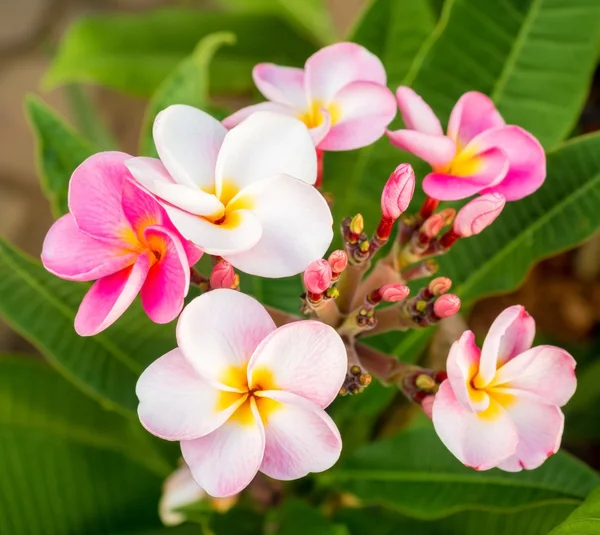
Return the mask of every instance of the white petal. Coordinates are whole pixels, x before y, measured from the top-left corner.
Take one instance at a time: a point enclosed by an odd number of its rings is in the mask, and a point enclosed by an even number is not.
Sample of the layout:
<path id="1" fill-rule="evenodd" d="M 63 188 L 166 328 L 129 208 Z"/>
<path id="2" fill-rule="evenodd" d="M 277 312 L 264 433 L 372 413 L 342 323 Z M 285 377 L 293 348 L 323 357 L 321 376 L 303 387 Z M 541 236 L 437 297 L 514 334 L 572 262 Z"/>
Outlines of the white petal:
<path id="1" fill-rule="evenodd" d="M 183 523 L 186 519 L 186 515 L 175 510 L 196 502 L 207 496 L 203 490 L 194 480 L 188 466 L 184 463 L 167 478 L 163 487 L 163 492 L 159 504 L 159 515 L 162 522 L 165 526 L 174 526 Z"/>
<path id="2" fill-rule="evenodd" d="M 177 184 L 170 184 L 162 182 L 155 182 L 152 192 L 160 199 L 169 203 L 176 207 L 195 215 L 213 216 L 217 217 L 225 211 L 223 205 L 214 195 L 206 193 L 198 188 Z"/>
<path id="3" fill-rule="evenodd" d="M 299 111 L 289 106 L 267 101 L 245 107 L 235 112 L 231 115 L 223 119 L 222 123 L 226 128 L 230 129 L 236 126 L 251 115 L 259 111 L 270 111 L 289 115 L 294 117 L 298 116 Z"/>

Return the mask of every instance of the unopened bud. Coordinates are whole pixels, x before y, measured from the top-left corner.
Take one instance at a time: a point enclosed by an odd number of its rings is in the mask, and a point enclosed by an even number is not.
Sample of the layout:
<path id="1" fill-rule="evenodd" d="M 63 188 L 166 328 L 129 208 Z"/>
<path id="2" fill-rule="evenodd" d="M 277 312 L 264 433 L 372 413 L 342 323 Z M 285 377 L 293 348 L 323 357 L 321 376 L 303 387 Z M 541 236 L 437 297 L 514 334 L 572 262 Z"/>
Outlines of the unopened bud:
<path id="1" fill-rule="evenodd" d="M 349 372 L 350 370 L 351 375 L 355 376 L 359 376 L 362 372 L 361 367 L 357 365 L 353 365 L 350 369 Z"/>
<path id="2" fill-rule="evenodd" d="M 227 288 L 227 289 L 236 287 L 236 276 L 235 271 L 232 265 L 228 261 L 220 261 L 214 266 L 210 275 L 210 286 L 214 289 Z"/>
<path id="3" fill-rule="evenodd" d="M 444 222 L 444 226 L 450 225 L 453 221 L 456 215 L 456 210 L 453 208 L 445 208 L 439 212 L 439 215 L 443 217 Z"/>
<path id="4" fill-rule="evenodd" d="M 440 296 L 448 292 L 452 286 L 452 282 L 449 278 L 445 277 L 437 277 L 430 282 L 428 286 L 429 292 L 434 296 Z"/>
<path id="5" fill-rule="evenodd" d="M 357 214 L 352 218 L 350 222 L 349 227 L 350 232 L 358 236 L 363 232 L 364 228 L 364 222 L 362 214 Z"/>
<path id="6" fill-rule="evenodd" d="M 428 218 L 423 224 L 420 231 L 423 234 L 429 239 L 434 237 L 441 231 L 445 224 L 444 218 L 441 214 L 437 213 Z"/>
<path id="7" fill-rule="evenodd" d="M 334 287 L 330 288 L 325 292 L 328 298 L 336 299 L 339 297 L 340 293 L 338 289 Z"/>
<path id="8" fill-rule="evenodd" d="M 393 172 L 384 187 L 382 194 L 381 201 L 382 213 L 384 217 L 395 221 L 407 208 L 411 201 L 414 192 L 415 184 L 415 175 L 412 167 L 408 164 L 401 164 Z"/>
<path id="9" fill-rule="evenodd" d="M 332 252 L 328 259 L 328 261 L 334 274 L 338 274 L 344 271 L 347 266 L 348 261 L 348 257 L 345 251 L 341 250 L 337 250 Z"/>
<path id="10" fill-rule="evenodd" d="M 310 264 L 304 273 L 304 283 L 308 291 L 313 294 L 320 294 L 326 291 L 329 287 L 332 277 L 332 270 L 330 265 L 325 259 L 319 259 Z"/>
<path id="11" fill-rule="evenodd" d="M 393 283 L 382 286 L 379 290 L 379 292 L 383 301 L 389 302 L 393 302 L 400 301 L 406 298 L 410 294 L 410 290 L 407 285 L 396 283 Z"/>
<path id="12" fill-rule="evenodd" d="M 449 317 L 455 314 L 460 310 L 461 302 L 457 296 L 453 294 L 445 294 L 440 297 L 436 300 L 434 304 L 433 309 L 435 315 L 440 318 L 444 318 Z"/>
<path id="13" fill-rule="evenodd" d="M 464 206 L 458 213 L 453 225 L 453 231 L 461 237 L 467 237 L 478 234 L 491 224 L 499 215 L 503 209 L 506 201 L 503 195 L 496 193 L 491 193 L 480 196 L 474 199 Z"/>
<path id="14" fill-rule="evenodd" d="M 370 243 L 369 240 L 364 240 L 359 243 L 359 247 L 360 251 L 364 253 L 368 252 L 370 247 Z"/>
<path id="15" fill-rule="evenodd" d="M 426 391 L 430 391 L 436 387 L 436 383 L 434 379 L 430 376 L 426 374 L 421 374 L 416 377 L 415 382 L 415 386 L 421 390 Z"/>

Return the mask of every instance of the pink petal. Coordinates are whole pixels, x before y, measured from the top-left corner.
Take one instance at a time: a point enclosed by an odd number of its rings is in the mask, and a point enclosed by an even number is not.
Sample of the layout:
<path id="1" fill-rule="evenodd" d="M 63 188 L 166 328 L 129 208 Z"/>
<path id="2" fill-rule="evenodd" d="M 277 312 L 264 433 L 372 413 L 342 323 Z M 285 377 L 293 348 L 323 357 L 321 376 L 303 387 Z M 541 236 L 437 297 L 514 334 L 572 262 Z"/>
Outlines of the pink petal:
<path id="1" fill-rule="evenodd" d="M 450 116 L 447 133 L 450 137 L 458 142 L 461 147 L 465 147 L 475 136 L 489 129 L 505 125 L 504 121 L 502 117 L 496 109 L 494 104 L 490 98 L 481 93 L 475 91 L 466 93 L 460 97 L 453 109 Z"/>
<path id="2" fill-rule="evenodd" d="M 546 175 L 546 160 L 544 150 L 536 138 L 522 128 L 515 126 L 507 126 L 487 131 L 479 135 L 474 141 L 479 147 L 498 147 L 507 155 L 509 162 L 509 168 L 507 174 L 501 182 L 489 188 L 482 191 L 482 193 L 494 192 L 502 194 L 510 201 L 518 200 L 536 191 L 544 182 Z"/>
<path id="3" fill-rule="evenodd" d="M 117 246 L 105 241 L 97 240 L 79 230 L 72 215 L 68 213 L 56 221 L 49 230 L 44 240 L 41 258 L 46 269 L 52 273 L 64 279 L 79 281 L 87 281 L 101 278 L 116 272 L 134 263 L 140 253 Z"/>
<path id="4" fill-rule="evenodd" d="M 491 326 L 482 346 L 480 369 L 475 381 L 479 388 L 485 387 L 494 379 L 497 369 L 518 355 L 531 347 L 535 334 L 535 321 L 526 311 L 524 307 L 517 305 L 505 309 L 496 319 Z"/>
<path id="5" fill-rule="evenodd" d="M 224 497 L 233 495 L 244 489 L 252 480 L 260 468 L 265 450 L 265 432 L 256 407 L 256 403 L 252 397 L 249 403 L 252 411 L 252 421 L 239 422 L 235 415 L 215 431 L 203 437 L 194 440 L 181 442 L 181 448 L 184 459 L 190 468 L 193 476 L 197 483 L 210 495 L 216 497 Z"/>
<path id="6" fill-rule="evenodd" d="M 75 331 L 81 336 L 91 336 L 107 328 L 119 318 L 131 304 L 139 292 L 145 280 L 151 265 L 152 252 L 143 252 L 134 264 L 113 274 L 102 278 L 95 282 L 84 297 L 75 318 Z"/>
<path id="7" fill-rule="evenodd" d="M 347 366 L 347 356 L 343 341 L 333 328 L 320 322 L 307 320 L 287 324 L 270 333 L 257 347 L 250 360 L 248 367 L 248 381 L 251 388 L 261 380 L 266 369 L 269 373 L 270 385 L 260 384 L 262 389 L 271 389 L 284 390 L 310 400 L 322 408 L 327 407 L 336 397 L 346 376 Z"/>
<path id="8" fill-rule="evenodd" d="M 291 480 L 303 477 L 310 473 L 322 472 L 332 467 L 340 457 L 342 446 L 340 434 L 333 420 L 318 406 L 308 400 L 289 392 L 279 391 L 260 391 L 257 405 L 264 422 L 266 445 L 260 471 L 273 478 L 283 480 Z M 266 401 L 268 410 L 264 410 L 263 405 Z"/>
<path id="9" fill-rule="evenodd" d="M 178 525 L 186 521 L 186 515 L 178 510 L 179 509 L 197 502 L 206 497 L 206 494 L 202 488 L 197 485 L 193 478 L 189 467 L 183 462 L 165 481 L 163 488 L 163 492 L 159 504 L 159 516 L 162 523 L 166 526 L 173 526 Z"/>
<path id="10" fill-rule="evenodd" d="M 122 206 L 125 216 L 136 233 L 139 240 L 143 242 L 144 230 L 151 225 L 162 225 L 165 220 L 169 220 L 167 214 L 154 197 L 148 193 L 133 180 L 127 180 L 123 182 L 122 195 Z"/>
<path id="11" fill-rule="evenodd" d="M 131 227 L 123 212 L 121 201 L 123 182 L 132 176 L 123 163 L 132 157 L 122 152 L 101 152 L 88 158 L 74 171 L 69 184 L 68 204 L 79 229 L 91 236 L 107 240 L 115 244 L 130 248 L 135 240 Z"/>
<path id="12" fill-rule="evenodd" d="M 427 195 L 440 200 L 460 200 L 479 192 L 491 184 L 499 182 L 506 174 L 508 167 L 508 161 L 505 154 L 499 149 L 489 149 L 474 156 L 477 161 L 472 163 L 463 163 L 462 171 L 473 166 L 477 170 L 473 173 L 468 175 L 457 174 L 452 168 L 447 174 L 434 172 L 426 176 L 423 182 L 423 188 Z"/>
<path id="13" fill-rule="evenodd" d="M 576 363 L 572 356 L 564 350 L 557 347 L 544 345 L 529 349 L 510 360 L 499 369 L 493 381 L 492 386 L 502 386 L 515 390 L 522 390 L 536 395 L 547 402 L 560 406 L 565 405 L 575 392 L 577 384 L 575 369 Z"/>
<path id="14" fill-rule="evenodd" d="M 202 189 L 210 193 L 215 186 L 215 165 L 218 153 L 227 131 L 221 123 L 201 110 L 185 105 L 172 105 L 158 114 L 154 122 L 153 133 L 156 148 L 162 162 L 175 181 L 179 184 Z"/>
<path id="15" fill-rule="evenodd" d="M 432 419 L 436 432 L 446 447 L 464 464 L 479 470 L 486 470 L 494 467 L 515 453 L 519 439 L 514 425 L 506 412 L 495 400 L 491 400 L 490 408 L 483 413 L 475 413 L 464 407 L 457 399 L 448 380 L 441 384 L 434 401 Z"/>
<path id="16" fill-rule="evenodd" d="M 268 111 L 285 114 L 290 116 L 297 117 L 299 113 L 298 110 L 285 104 L 281 104 L 273 102 L 263 102 L 256 104 L 247 106 L 239 110 L 222 120 L 222 124 L 228 129 L 231 129 L 253 114 L 259 111 Z"/>
<path id="17" fill-rule="evenodd" d="M 402 86 L 396 90 L 396 96 L 398 104 L 404 123 L 408 129 L 435 136 L 443 136 L 443 130 L 439 120 L 433 111 L 425 101 L 415 92 L 410 87 Z"/>
<path id="18" fill-rule="evenodd" d="M 323 141 L 328 134 L 331 128 L 332 122 L 331 116 L 329 112 L 324 108 L 320 109 L 323 118 L 322 122 L 317 126 L 308 129 L 311 135 L 313 142 L 316 147 Z M 318 147 L 321 149 L 323 147 Z"/>
<path id="19" fill-rule="evenodd" d="M 262 230 L 260 240 L 249 250 L 236 254 L 222 255 L 235 267 L 247 273 L 264 277 L 274 278 L 290 276 L 303 272 L 311 262 L 322 257 L 333 239 L 332 217 L 328 204 L 319 192 L 312 186 L 289 176 L 280 175 L 256 183 L 242 190 L 232 202 L 250 202 L 252 213 L 260 223 Z"/>
<path id="20" fill-rule="evenodd" d="M 307 104 L 304 83 L 304 69 L 278 66 L 270 63 L 262 63 L 255 66 L 253 70 L 253 78 L 256 85 L 265 98 L 271 101 L 287 105 L 297 109 L 304 109 Z"/>
<path id="21" fill-rule="evenodd" d="M 475 338 L 472 331 L 467 331 L 462 334 L 461 338 L 452 345 L 449 354 L 447 361 L 447 366 L 448 380 L 456 397 L 465 409 L 469 409 L 473 411 L 482 411 L 488 408 L 490 401 L 489 396 L 485 392 L 475 389 L 471 384 L 472 379 L 476 374 L 479 367 L 480 355 L 480 350 L 475 343 Z"/>
<path id="22" fill-rule="evenodd" d="M 446 166 L 451 163 L 456 153 L 456 147 L 454 142 L 449 138 L 443 135 L 437 136 L 424 133 L 414 130 L 398 130 L 396 131 L 387 131 L 388 138 L 392 144 L 401 149 L 412 153 L 433 166 Z"/>
<path id="23" fill-rule="evenodd" d="M 136 394 L 139 400 L 138 415 L 143 426 L 154 435 L 167 440 L 189 440 L 204 436 L 219 428 L 235 411 L 246 398 L 241 394 L 237 399 L 218 390 L 202 379 L 184 356 L 180 349 L 175 349 L 156 360 L 141 374 L 136 386 Z"/>
<path id="24" fill-rule="evenodd" d="M 317 170 L 316 153 L 312 139 L 305 124 L 296 118 L 272 112 L 262 111 L 253 114 L 227 133 L 216 164 L 216 194 L 220 197 L 224 179 L 232 182 L 238 191 L 256 182 L 284 173 L 310 184 L 315 184 Z"/>
<path id="25" fill-rule="evenodd" d="M 393 119 L 396 114 L 396 103 L 393 95 L 387 87 L 371 82 L 365 82 L 359 81 L 347 85 L 334 95 L 333 104 L 341 115 L 333 123 L 328 133 L 318 147 L 323 150 L 351 150 L 371 144 L 384 135 L 387 126 Z"/>
<path id="26" fill-rule="evenodd" d="M 382 62 L 373 54 L 363 47 L 354 43 L 342 42 L 322 48 L 308 59 L 305 66 L 305 85 L 307 94 L 310 101 L 317 101 L 327 104 L 332 100 L 335 94 L 348 84 L 358 81 L 369 81 L 382 85 L 386 85 L 386 74 Z"/>
<path id="27" fill-rule="evenodd" d="M 263 306 L 258 301 L 247 295 L 230 289 L 217 289 L 195 298 L 183 311 L 177 324 L 177 338 L 178 344 L 184 354 L 201 376 L 218 386 L 230 390 L 247 392 L 246 364 L 261 341 L 270 333 L 275 330 L 275 324 Z"/>
<path id="28" fill-rule="evenodd" d="M 151 226 L 144 231 L 144 237 L 153 253 L 161 256 L 152 267 L 141 290 L 141 298 L 143 307 L 147 315 L 156 323 L 168 323 L 178 316 L 184 306 L 184 297 L 188 294 L 190 278 L 190 269 L 185 250 L 178 236 L 163 227 Z"/>

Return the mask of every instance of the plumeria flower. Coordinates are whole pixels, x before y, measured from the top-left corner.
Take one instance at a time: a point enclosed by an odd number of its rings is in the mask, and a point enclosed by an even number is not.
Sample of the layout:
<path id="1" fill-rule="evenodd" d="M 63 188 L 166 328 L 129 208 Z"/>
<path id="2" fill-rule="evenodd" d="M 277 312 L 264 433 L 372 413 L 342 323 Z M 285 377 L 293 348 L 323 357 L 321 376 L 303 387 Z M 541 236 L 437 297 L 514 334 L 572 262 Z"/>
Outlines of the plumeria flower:
<path id="1" fill-rule="evenodd" d="M 344 42 L 328 46 L 313 54 L 306 62 L 304 69 L 279 66 L 267 63 L 254 66 L 253 77 L 257 88 L 269 101 L 244 108 L 222 121 L 226 127 L 231 128 L 256 111 L 269 110 L 294 116 L 300 118 L 310 130 L 315 145 L 318 149 L 331 151 L 350 150 L 369 145 L 381 137 L 396 114 L 396 104 L 392 93 L 386 86 L 386 73 L 381 61 L 362 46 L 352 43 Z"/>
<path id="2" fill-rule="evenodd" d="M 184 239 L 171 223 L 165 211 L 156 200 L 136 184 L 124 163 L 132 156 L 119 152 L 103 152 L 90 157 L 75 170 L 69 184 L 68 202 L 70 211 L 55 222 L 45 238 L 41 258 L 47 270 L 64 279 L 76 281 L 96 281 L 84 297 L 75 319 L 75 331 L 82 336 L 94 335 L 105 329 L 118 319 L 140 292 L 143 307 L 150 318 L 157 323 L 164 323 L 174 320 L 180 312 L 190 284 L 190 267 L 203 255 L 199 249 Z"/>
<path id="3" fill-rule="evenodd" d="M 399 87 L 397 91 L 398 104 L 407 129 L 387 132 L 391 142 L 398 147 L 414 154 L 432 166 L 432 172 L 424 178 L 423 190 L 431 197 L 441 200 L 459 200 L 478 193 L 500 193 L 509 201 L 518 200 L 536 191 L 543 184 L 546 174 L 546 164 L 544 150 L 535 137 L 518 126 L 507 125 L 489 97 L 477 92 L 468 92 L 459 99 L 451 112 L 446 135 L 444 135 L 440 122 L 431 109 L 413 90 L 407 87 Z"/>
<path id="4" fill-rule="evenodd" d="M 333 328 L 316 321 L 299 321 L 277 328 L 266 310 L 255 299 L 234 290 L 218 289 L 202 295 L 191 302 L 181 314 L 177 328 L 178 348 L 158 359 L 145 370 L 138 381 L 136 391 L 140 402 L 138 413 L 143 426 L 155 435 L 168 440 L 181 441 L 182 454 L 197 483 L 211 496 L 223 497 L 237 493 L 247 486 L 259 470 L 274 479 L 291 480 L 330 468 L 338 460 L 341 450 L 341 439 L 335 424 L 323 409 L 331 403 L 339 391 L 346 374 L 347 360 L 344 344 Z"/>
<path id="5" fill-rule="evenodd" d="M 308 130 L 298 119 L 270 112 L 257 113 L 229 132 L 222 124 L 208 114 L 189 106 L 174 105 L 161 112 L 156 118 L 153 130 L 154 139 L 160 159 L 141 157 L 130 159 L 126 164 L 134 177 L 160 200 L 172 221 L 184 237 L 199 246 L 204 252 L 222 257 L 235 267 L 248 273 L 265 277 L 286 277 L 302 272 L 310 262 L 322 256 L 332 240 L 332 216 L 326 201 L 312 185 L 316 179 L 316 156 Z"/>
<path id="6" fill-rule="evenodd" d="M 512 306 L 501 313 L 492 325 L 480 351 L 475 344 L 473 332 L 468 331 L 452 346 L 447 363 L 448 377 L 441 385 L 433 403 L 433 422 L 437 433 L 448 449 L 463 463 L 478 470 L 485 470 L 495 467 L 509 471 L 536 468 L 559 449 L 565 417 L 560 409 L 572 396 L 576 388 L 575 361 L 567 352 L 557 347 L 545 345 L 531 348 L 535 332 L 534 321 L 521 306 Z"/>

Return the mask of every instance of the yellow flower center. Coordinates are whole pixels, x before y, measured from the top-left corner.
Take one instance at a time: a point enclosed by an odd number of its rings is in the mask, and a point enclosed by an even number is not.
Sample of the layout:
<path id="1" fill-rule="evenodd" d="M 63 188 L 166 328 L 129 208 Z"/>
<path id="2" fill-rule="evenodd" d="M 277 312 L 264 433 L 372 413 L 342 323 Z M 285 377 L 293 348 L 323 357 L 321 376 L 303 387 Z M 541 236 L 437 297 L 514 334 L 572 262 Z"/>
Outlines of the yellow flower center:
<path id="1" fill-rule="evenodd" d="M 471 147 L 468 151 L 463 149 L 457 141 L 457 150 L 454 158 L 447 166 L 437 166 L 433 168 L 435 172 L 461 177 L 471 176 L 477 173 L 481 170 L 482 164 L 481 157 L 477 156 L 477 147 Z"/>
<path id="2" fill-rule="evenodd" d="M 314 100 L 307 110 L 299 114 L 298 118 L 305 123 L 308 128 L 314 128 L 320 126 L 325 120 L 325 115 L 322 110 L 326 110 L 329 114 L 332 126 L 339 121 L 341 114 L 340 107 L 334 103 L 327 104 Z"/>
<path id="3" fill-rule="evenodd" d="M 237 227 L 241 222 L 242 218 L 238 211 L 241 210 L 251 210 L 254 204 L 252 198 L 248 195 L 238 196 L 240 189 L 234 181 L 230 179 L 224 179 L 222 185 L 220 195 L 217 196 L 214 188 L 206 188 L 202 190 L 207 193 L 215 195 L 222 204 L 223 208 L 212 214 L 207 216 L 200 216 L 204 219 L 223 228 L 231 229 Z"/>
<path id="4" fill-rule="evenodd" d="M 496 377 L 491 381 L 484 385 L 484 382 L 478 372 L 478 367 L 475 365 L 471 365 L 469 371 L 466 384 L 469 398 L 473 403 L 481 406 L 485 404 L 487 397 L 489 400 L 489 405 L 483 410 L 477 413 L 480 418 L 487 420 L 493 420 L 499 417 L 503 413 L 503 408 L 508 408 L 517 401 L 514 395 L 507 393 L 504 387 L 495 385 Z"/>

